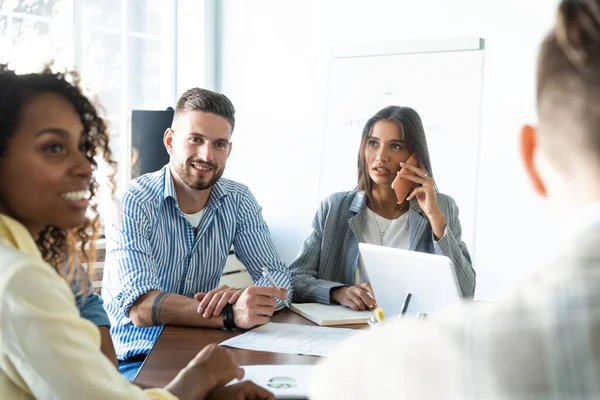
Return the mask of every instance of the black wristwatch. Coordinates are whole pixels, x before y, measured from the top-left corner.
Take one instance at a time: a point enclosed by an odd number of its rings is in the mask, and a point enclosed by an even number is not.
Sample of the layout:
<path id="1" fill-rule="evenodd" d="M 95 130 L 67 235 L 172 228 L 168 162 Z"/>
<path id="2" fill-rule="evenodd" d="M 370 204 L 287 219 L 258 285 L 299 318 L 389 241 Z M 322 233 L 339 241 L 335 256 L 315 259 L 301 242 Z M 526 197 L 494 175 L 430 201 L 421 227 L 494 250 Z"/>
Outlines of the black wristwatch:
<path id="1" fill-rule="evenodd" d="M 223 327 L 227 330 L 231 330 L 236 329 L 238 328 L 235 323 L 233 309 L 233 305 L 231 304 L 227 304 L 223 309 L 222 313 L 223 321 Z"/>

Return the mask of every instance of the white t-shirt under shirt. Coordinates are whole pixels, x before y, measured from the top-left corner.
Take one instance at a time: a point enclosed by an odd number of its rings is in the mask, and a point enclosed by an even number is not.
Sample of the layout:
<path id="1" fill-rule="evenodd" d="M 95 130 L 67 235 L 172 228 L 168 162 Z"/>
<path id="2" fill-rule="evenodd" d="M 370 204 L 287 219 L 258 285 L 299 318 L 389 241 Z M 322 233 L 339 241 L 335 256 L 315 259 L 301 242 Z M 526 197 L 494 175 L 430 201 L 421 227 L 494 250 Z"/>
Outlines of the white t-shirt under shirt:
<path id="1" fill-rule="evenodd" d="M 375 213 L 367 207 L 362 214 L 362 225 L 363 229 L 361 242 L 371 244 L 407 250 L 409 246 L 408 211 L 397 218 L 392 220 L 383 217 Z M 361 258 L 359 257 L 358 265 L 355 274 L 355 283 L 358 284 L 368 281 L 368 277 Z"/>
<path id="2" fill-rule="evenodd" d="M 190 223 L 194 228 L 198 228 L 200 222 L 202 218 L 202 216 L 205 210 L 205 208 L 203 208 L 203 209 L 196 213 L 192 214 L 187 214 L 183 213 L 185 217 Z"/>

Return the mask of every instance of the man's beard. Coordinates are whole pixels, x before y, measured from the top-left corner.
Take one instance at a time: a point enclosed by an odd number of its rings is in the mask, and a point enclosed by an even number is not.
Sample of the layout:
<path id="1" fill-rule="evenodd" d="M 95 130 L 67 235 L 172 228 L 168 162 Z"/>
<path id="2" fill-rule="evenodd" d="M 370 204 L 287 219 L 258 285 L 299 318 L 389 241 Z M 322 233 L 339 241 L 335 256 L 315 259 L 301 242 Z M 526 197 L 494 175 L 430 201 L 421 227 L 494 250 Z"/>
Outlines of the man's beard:
<path id="1" fill-rule="evenodd" d="M 204 182 L 194 178 L 189 172 L 185 164 L 180 164 L 175 167 L 175 171 L 179 176 L 183 183 L 189 187 L 196 190 L 204 190 L 209 188 L 213 186 L 221 177 L 223 173 L 223 169 L 219 169 L 215 164 L 203 161 L 193 161 L 194 164 L 209 166 L 208 167 L 212 168 L 213 176 L 208 182 Z M 189 168 L 193 168 L 190 161 Z"/>

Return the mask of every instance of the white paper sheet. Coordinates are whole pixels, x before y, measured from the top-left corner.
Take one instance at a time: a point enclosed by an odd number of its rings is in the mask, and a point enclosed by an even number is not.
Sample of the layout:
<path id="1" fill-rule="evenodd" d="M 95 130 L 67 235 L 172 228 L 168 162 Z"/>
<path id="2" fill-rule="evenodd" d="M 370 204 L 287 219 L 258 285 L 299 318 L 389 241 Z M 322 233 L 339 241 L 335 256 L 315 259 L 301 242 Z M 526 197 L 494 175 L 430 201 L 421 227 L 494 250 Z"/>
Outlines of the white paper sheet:
<path id="1" fill-rule="evenodd" d="M 344 328 L 331 328 L 315 326 L 283 323 L 274 323 L 272 322 L 263 326 L 220 343 L 221 345 L 251 350 L 304 355 L 325 356 L 341 343 L 360 331 Z"/>
<path id="2" fill-rule="evenodd" d="M 313 367 L 312 365 L 256 365 L 252 366 L 242 366 L 245 371 L 244 381 L 249 380 L 271 392 L 275 395 L 276 399 L 294 399 L 307 398 L 308 394 L 308 383 Z M 228 384 L 233 384 L 239 381 L 234 380 Z"/>

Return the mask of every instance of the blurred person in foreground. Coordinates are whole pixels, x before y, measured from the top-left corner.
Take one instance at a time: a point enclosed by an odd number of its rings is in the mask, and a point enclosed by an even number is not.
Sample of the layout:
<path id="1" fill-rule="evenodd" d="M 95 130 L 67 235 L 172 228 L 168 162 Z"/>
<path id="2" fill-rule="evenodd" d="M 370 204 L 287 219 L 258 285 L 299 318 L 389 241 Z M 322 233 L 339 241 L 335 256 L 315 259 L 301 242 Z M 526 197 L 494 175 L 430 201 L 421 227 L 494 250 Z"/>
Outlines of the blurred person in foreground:
<path id="1" fill-rule="evenodd" d="M 497 399 L 600 399 L 600 129 L 600 0 L 563 0 L 559 6 L 556 25 L 541 44 L 537 70 L 537 107 L 539 122 L 537 127 L 526 125 L 521 129 L 520 146 L 524 168 L 534 190 L 550 202 L 558 232 L 569 233 L 555 259 L 507 300 L 483 308 L 465 307 L 426 321 L 394 321 L 353 338 L 342 345 L 316 369 L 311 388 L 311 399 Z"/>

